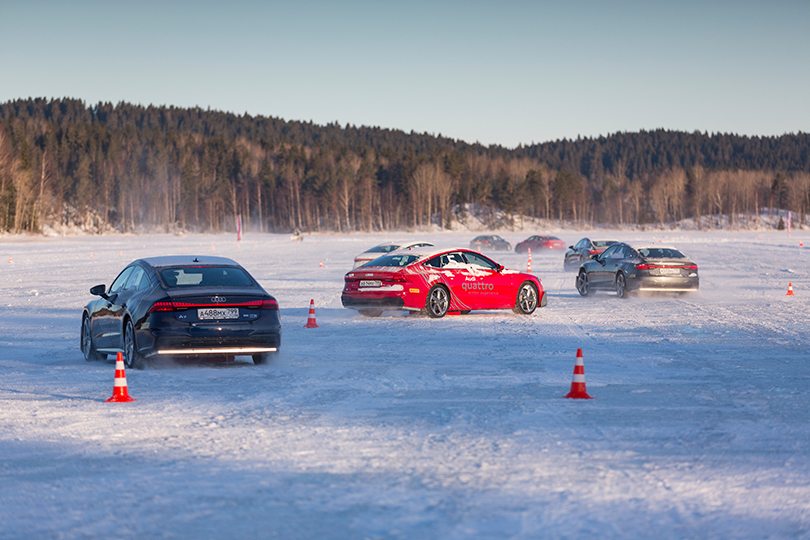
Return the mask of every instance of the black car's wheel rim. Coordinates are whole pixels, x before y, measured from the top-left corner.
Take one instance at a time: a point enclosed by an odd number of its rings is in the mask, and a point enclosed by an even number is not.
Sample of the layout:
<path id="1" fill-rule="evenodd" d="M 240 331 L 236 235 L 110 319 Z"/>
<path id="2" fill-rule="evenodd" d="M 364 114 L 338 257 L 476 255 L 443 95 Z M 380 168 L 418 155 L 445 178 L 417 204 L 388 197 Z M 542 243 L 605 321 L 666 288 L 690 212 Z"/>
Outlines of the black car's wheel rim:
<path id="1" fill-rule="evenodd" d="M 588 277 L 586 272 L 579 272 L 577 279 L 577 289 L 580 294 L 584 296 L 588 294 L 589 290 L 589 284 Z"/>
<path id="2" fill-rule="evenodd" d="M 625 278 L 623 274 L 618 274 L 616 281 L 616 290 L 617 296 L 621 297 L 621 298 L 625 297 L 626 293 L 626 282 Z"/>
<path id="3" fill-rule="evenodd" d="M 536 309 L 538 301 L 537 297 L 537 293 L 534 287 L 527 283 L 522 286 L 519 292 L 518 299 L 519 306 L 524 313 L 531 313 Z"/>
<path id="4" fill-rule="evenodd" d="M 125 330 L 124 351 L 124 360 L 128 368 L 132 368 L 134 364 L 135 345 L 134 338 L 134 331 L 132 327 L 131 323 L 128 323 Z"/>
<path id="5" fill-rule="evenodd" d="M 82 323 L 82 342 L 81 340 L 82 351 L 85 357 L 85 359 L 89 359 L 90 357 L 92 342 L 90 333 L 89 322 L 87 318 L 85 318 Z"/>
<path id="6" fill-rule="evenodd" d="M 428 301 L 428 307 L 431 313 L 436 317 L 441 317 L 445 315 L 449 306 L 449 300 L 447 291 L 442 287 L 437 287 L 431 290 Z"/>

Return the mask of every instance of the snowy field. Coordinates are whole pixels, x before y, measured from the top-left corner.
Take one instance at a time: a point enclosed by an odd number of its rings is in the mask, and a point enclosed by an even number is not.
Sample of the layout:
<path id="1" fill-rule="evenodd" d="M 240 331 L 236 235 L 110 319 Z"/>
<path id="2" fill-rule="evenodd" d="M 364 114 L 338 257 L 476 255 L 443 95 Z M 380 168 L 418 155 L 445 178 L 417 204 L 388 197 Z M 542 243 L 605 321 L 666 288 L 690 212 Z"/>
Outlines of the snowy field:
<path id="1" fill-rule="evenodd" d="M 574 274 L 562 272 L 562 253 L 535 253 L 531 267 L 549 292 L 549 305 L 526 318 L 505 310 L 436 319 L 391 315 L 369 320 L 341 307 L 342 280 L 354 255 L 387 238 L 432 240 L 440 245 L 467 245 L 474 233 L 314 236 L 293 244 L 286 235 L 247 235 L 239 245 L 231 235 L 110 236 L 73 238 L 0 237 L 0 539 L 166 538 L 459 539 L 468 538 L 772 539 L 810 537 L 810 232 L 626 232 L 594 233 L 627 241 L 660 241 L 678 246 L 700 266 L 701 292 L 692 296 L 618 299 L 610 293 L 582 299 L 574 290 Z M 86 363 L 79 350 L 80 313 L 93 285 L 110 282 L 125 264 L 140 257 L 188 253 L 232 257 L 244 265 L 280 303 L 284 327 L 281 354 L 267 366 L 254 366 L 246 357 L 229 364 L 171 365 L 126 373 L 134 404 L 104 404 L 112 392 L 114 362 Z M 583 349 L 587 387 L 594 400 L 563 400 L 570 386 L 577 347 Z M 525 269 L 527 255 L 494 254 L 507 267 Z M 304 329 L 310 300 L 314 298 L 319 329 Z M 558 234 L 570 245 L 584 235 L 573 232 Z M 529 234 L 501 234 L 514 243 Z M 785 296 L 791 282 L 796 296 Z"/>

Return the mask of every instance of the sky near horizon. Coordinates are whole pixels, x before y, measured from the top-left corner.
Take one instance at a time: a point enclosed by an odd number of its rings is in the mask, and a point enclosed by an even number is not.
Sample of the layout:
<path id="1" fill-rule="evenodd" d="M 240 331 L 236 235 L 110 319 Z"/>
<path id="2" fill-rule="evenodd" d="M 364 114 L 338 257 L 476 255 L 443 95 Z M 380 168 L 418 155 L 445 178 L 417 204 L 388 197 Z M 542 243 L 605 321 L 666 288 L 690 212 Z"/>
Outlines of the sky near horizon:
<path id="1" fill-rule="evenodd" d="M 376 126 L 512 147 L 566 138 L 655 129 L 770 135 L 810 131 L 810 1 L 688 1 L 663 3 L 639 1 L 503 2 L 243 2 L 12 2 L 0 1 L 0 102 L 26 97 L 72 97 L 93 104 L 101 101 L 203 108 L 313 122 Z"/>

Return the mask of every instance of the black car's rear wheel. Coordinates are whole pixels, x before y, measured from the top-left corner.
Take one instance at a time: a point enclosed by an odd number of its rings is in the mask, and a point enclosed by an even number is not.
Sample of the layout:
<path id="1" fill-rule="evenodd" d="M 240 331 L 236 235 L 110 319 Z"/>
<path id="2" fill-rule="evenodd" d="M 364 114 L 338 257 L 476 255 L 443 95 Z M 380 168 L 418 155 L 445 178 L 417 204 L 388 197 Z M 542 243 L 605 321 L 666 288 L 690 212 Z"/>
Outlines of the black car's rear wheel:
<path id="1" fill-rule="evenodd" d="M 85 315 L 82 320 L 81 335 L 81 340 L 80 347 L 86 361 L 101 361 L 106 359 L 106 355 L 95 350 L 93 343 L 89 318 Z"/>
<path id="2" fill-rule="evenodd" d="M 616 293 L 619 298 L 627 298 L 628 294 L 626 279 L 625 275 L 621 272 L 619 272 L 616 277 L 616 281 L 615 286 Z"/>
<path id="3" fill-rule="evenodd" d="M 449 308 L 450 298 L 450 292 L 442 285 L 434 285 L 429 291 L 427 297 L 425 309 L 429 317 L 434 318 L 440 318 L 445 316 Z"/>
<path id="4" fill-rule="evenodd" d="M 530 315 L 535 311 L 538 305 L 538 291 L 536 287 L 533 283 L 526 281 L 519 287 L 515 305 L 512 310 L 517 314 Z"/>
<path id="5" fill-rule="evenodd" d="M 581 270 L 577 276 L 576 282 L 576 286 L 577 290 L 581 296 L 590 296 L 593 292 L 590 287 L 588 274 L 585 270 Z"/>
<path id="6" fill-rule="evenodd" d="M 144 369 L 144 358 L 138 351 L 135 333 L 133 324 L 131 320 L 127 320 L 124 335 L 124 359 L 125 363 L 128 368 L 140 369 Z"/>

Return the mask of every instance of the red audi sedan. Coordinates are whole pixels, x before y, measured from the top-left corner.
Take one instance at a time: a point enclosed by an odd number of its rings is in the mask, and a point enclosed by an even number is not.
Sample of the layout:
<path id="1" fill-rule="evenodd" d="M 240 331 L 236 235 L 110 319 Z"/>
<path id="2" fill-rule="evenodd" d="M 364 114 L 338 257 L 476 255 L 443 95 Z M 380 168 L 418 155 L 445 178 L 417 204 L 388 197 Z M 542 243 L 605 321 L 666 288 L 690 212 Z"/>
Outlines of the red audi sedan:
<path id="1" fill-rule="evenodd" d="M 537 236 L 532 236 L 522 241 L 515 246 L 514 251 L 517 253 L 524 253 L 529 249 L 535 250 L 536 252 L 545 249 L 564 249 L 568 246 L 562 240 L 555 236 L 549 236 L 535 235 Z"/>
<path id="2" fill-rule="evenodd" d="M 387 311 L 425 312 L 431 318 L 440 318 L 449 313 L 466 314 L 472 310 L 511 309 L 516 313 L 528 315 L 547 304 L 547 298 L 540 281 L 536 276 L 508 269 L 478 252 L 462 248 L 448 249 L 422 248 L 387 254 L 347 273 L 344 278 L 345 284 L 341 299 L 344 307 L 357 310 L 365 316 L 376 317 Z"/>

